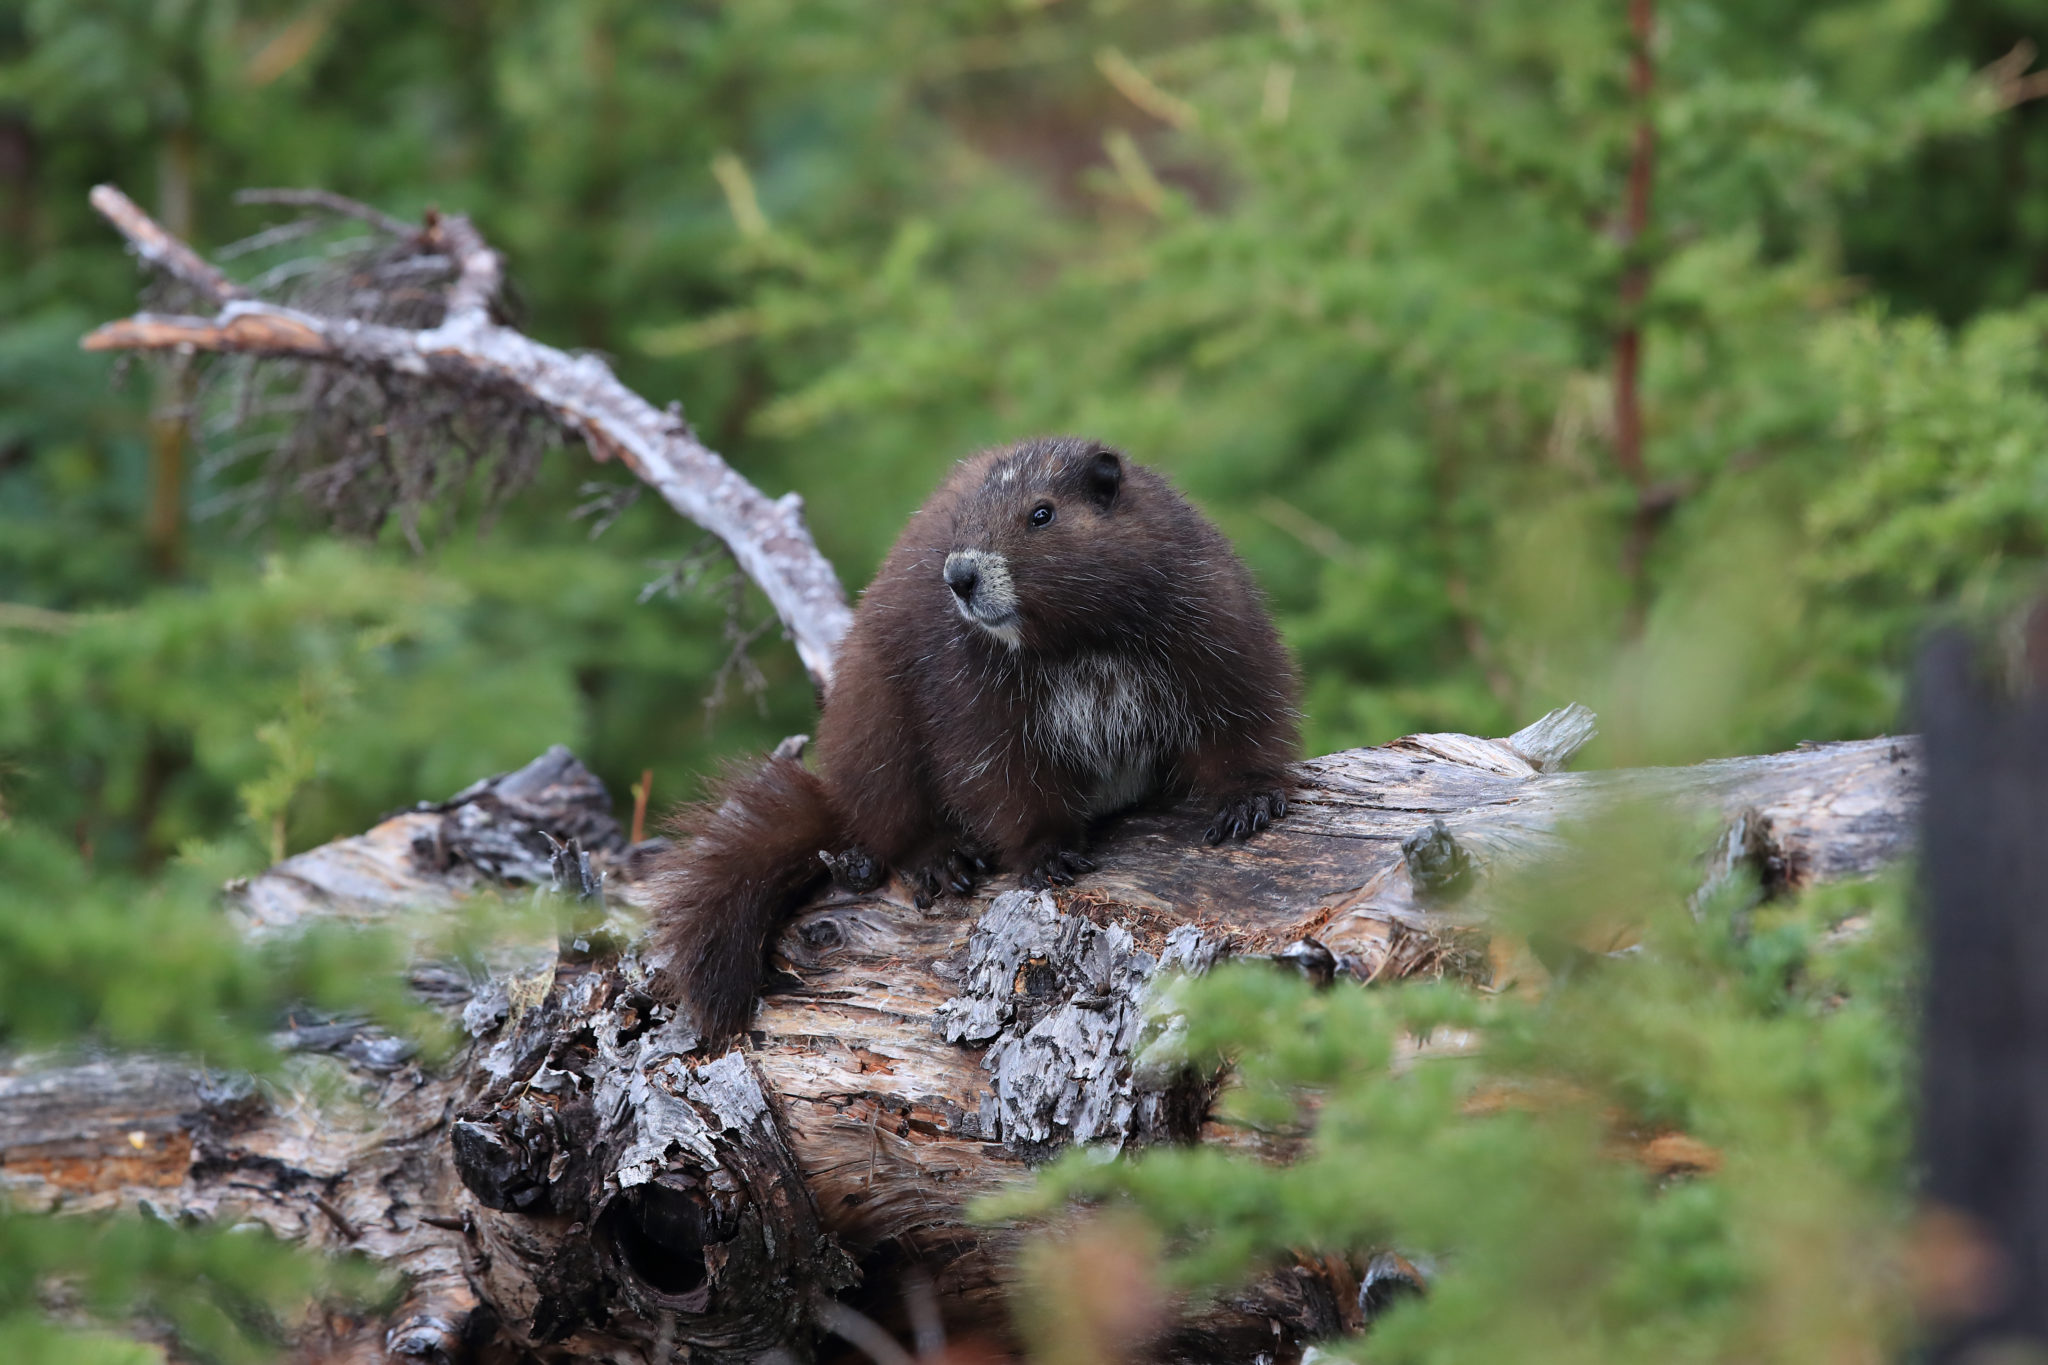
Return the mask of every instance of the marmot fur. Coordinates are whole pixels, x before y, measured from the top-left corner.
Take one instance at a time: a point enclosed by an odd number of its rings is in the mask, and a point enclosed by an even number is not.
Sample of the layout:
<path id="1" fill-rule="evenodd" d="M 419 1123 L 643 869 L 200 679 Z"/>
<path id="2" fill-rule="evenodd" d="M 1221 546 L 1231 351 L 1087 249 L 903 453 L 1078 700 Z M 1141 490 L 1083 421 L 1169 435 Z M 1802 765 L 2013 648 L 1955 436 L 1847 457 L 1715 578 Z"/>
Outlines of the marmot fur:
<path id="1" fill-rule="evenodd" d="M 1026 887 L 1066 884 L 1094 867 L 1085 854 L 1090 821 L 1158 795 L 1195 792 L 1216 804 L 1207 841 L 1246 838 L 1286 812 L 1285 779 L 1296 745 L 1298 682 L 1251 578 L 1223 536 L 1158 475 L 1094 441 L 1067 438 L 1031 440 L 966 459 L 912 518 L 861 600 L 822 710 L 816 774 L 791 758 L 729 775 L 707 801 L 677 817 L 678 845 L 662 866 L 656 922 L 668 994 L 691 1010 L 707 1041 L 742 1028 L 759 984 L 767 941 L 784 918 L 826 875 L 862 891 L 899 872 L 922 905 L 946 889 L 966 893 L 992 865 L 1015 870 Z"/>

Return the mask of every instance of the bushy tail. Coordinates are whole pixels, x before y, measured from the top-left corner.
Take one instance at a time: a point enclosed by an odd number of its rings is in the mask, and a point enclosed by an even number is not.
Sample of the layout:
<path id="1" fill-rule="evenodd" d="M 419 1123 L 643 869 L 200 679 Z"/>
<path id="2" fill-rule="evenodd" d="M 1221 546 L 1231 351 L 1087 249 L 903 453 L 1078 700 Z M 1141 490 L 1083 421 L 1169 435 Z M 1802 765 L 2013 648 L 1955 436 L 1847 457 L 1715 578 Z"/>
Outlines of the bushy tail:
<path id="1" fill-rule="evenodd" d="M 679 844 L 657 871 L 656 943 L 670 958 L 659 985 L 670 1001 L 690 1011 L 706 1041 L 725 1039 L 745 1026 L 759 986 L 768 939 L 799 901 L 827 874 L 818 852 L 836 847 L 840 837 L 820 780 L 792 758 L 771 757 L 761 768 L 729 771 L 704 803 L 679 811 L 670 824 Z"/>

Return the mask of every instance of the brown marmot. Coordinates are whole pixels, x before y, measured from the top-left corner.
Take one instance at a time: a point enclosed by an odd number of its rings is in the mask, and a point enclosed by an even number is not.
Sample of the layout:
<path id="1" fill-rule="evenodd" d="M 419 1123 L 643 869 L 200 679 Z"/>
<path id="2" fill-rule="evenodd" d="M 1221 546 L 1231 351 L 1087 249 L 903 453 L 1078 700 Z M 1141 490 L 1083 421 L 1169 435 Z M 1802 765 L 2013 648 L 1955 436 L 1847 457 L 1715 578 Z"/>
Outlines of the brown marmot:
<path id="1" fill-rule="evenodd" d="M 1155 473 L 1090 440 L 1031 440 L 964 460 L 909 523 L 861 600 L 822 710 L 816 774 L 787 757 L 729 776 L 707 801 L 677 816 L 679 843 L 658 872 L 657 949 L 666 952 L 665 992 L 691 1012 L 708 1042 L 745 1025 L 773 930 L 827 874 L 858 891 L 901 873 L 921 906 L 946 889 L 966 893 L 993 864 L 1015 871 L 1027 888 L 1068 883 L 1094 866 L 1085 855 L 1090 821 L 1158 795 L 1194 792 L 1216 803 L 1207 841 L 1246 838 L 1286 812 L 1285 779 L 1296 748 L 1298 681 L 1251 578 L 1222 534 Z"/>

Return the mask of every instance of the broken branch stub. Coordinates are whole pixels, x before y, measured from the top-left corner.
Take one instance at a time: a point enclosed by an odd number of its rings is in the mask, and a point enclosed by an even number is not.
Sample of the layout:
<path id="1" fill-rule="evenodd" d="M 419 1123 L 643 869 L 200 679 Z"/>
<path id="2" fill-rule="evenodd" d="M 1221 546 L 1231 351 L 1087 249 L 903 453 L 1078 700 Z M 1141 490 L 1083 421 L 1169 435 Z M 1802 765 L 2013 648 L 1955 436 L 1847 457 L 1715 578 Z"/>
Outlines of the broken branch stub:
<path id="1" fill-rule="evenodd" d="M 656 407 L 623 385 L 601 359 L 548 347 L 495 320 L 490 307 L 502 284 L 502 263 L 472 223 L 461 215 L 434 215 L 412 238 L 421 253 L 451 260 L 455 270 L 439 325 L 415 329 L 303 309 L 257 298 L 156 223 L 113 186 L 99 186 L 91 202 L 126 237 L 142 259 L 193 289 L 219 310 L 210 317 L 143 313 L 105 324 L 81 340 L 85 350 L 219 354 L 320 364 L 424 385 L 430 389 L 510 398 L 582 440 L 598 461 L 615 458 L 680 513 L 719 538 L 772 605 L 817 686 L 828 689 L 837 648 L 852 620 L 843 587 L 809 533 L 797 494 L 770 499 L 700 441 L 677 413 Z"/>

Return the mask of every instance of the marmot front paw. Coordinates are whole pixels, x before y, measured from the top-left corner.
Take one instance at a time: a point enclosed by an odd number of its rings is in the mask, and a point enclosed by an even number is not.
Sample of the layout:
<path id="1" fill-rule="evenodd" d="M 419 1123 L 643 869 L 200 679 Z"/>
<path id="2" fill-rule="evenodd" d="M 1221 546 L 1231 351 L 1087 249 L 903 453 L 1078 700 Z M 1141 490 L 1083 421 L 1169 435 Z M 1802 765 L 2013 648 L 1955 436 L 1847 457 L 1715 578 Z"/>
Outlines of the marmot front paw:
<path id="1" fill-rule="evenodd" d="M 1204 839 L 1207 844 L 1215 845 L 1226 839 L 1241 841 L 1266 828 L 1271 822 L 1284 816 L 1288 807 L 1285 792 L 1276 790 L 1244 794 L 1225 801 L 1205 832 Z"/>
<path id="2" fill-rule="evenodd" d="M 1044 890 L 1053 885 L 1067 886 L 1072 884 L 1078 876 L 1094 870 L 1097 864 L 1079 852 L 1071 849 L 1053 848 L 1028 859 L 1020 876 L 1020 884 L 1027 889 Z"/>
<path id="3" fill-rule="evenodd" d="M 987 872 L 988 863 L 972 851 L 951 847 L 922 861 L 906 877 L 918 909 L 927 908 L 946 890 L 964 896 L 973 892 L 981 876 Z"/>

